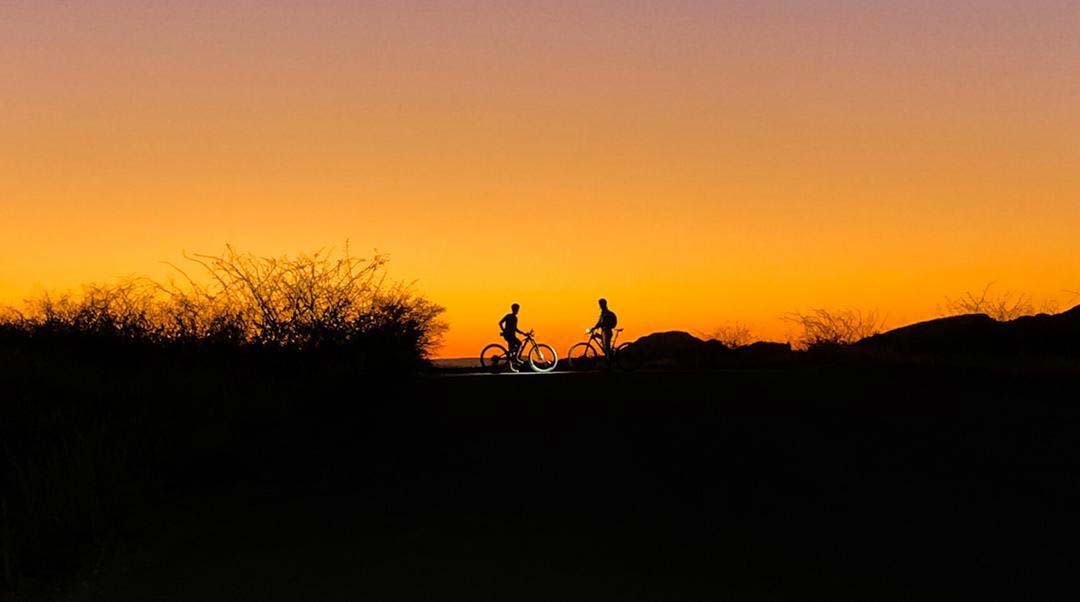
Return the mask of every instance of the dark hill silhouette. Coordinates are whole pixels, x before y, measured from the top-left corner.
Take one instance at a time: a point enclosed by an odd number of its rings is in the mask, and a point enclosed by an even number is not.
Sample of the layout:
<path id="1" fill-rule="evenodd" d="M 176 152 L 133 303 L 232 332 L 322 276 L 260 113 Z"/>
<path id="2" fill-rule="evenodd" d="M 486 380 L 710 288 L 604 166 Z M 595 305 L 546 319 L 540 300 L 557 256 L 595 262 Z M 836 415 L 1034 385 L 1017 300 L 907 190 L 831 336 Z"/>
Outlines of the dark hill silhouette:
<path id="1" fill-rule="evenodd" d="M 944 357 L 957 358 L 1004 358 L 1022 356 L 1031 358 L 1080 357 L 1080 306 L 1058 314 L 1041 314 L 1000 322 L 984 314 L 971 314 L 934 319 L 905 326 L 863 339 L 841 351 L 846 354 L 885 353 L 895 357 L 924 358 Z M 634 341 L 634 347 L 645 362 L 655 367 L 714 367 L 770 365 L 792 361 L 803 354 L 791 350 L 790 344 L 759 341 L 742 347 L 730 348 L 715 340 L 704 340 L 682 331 L 665 331 L 644 336 Z"/>
<path id="2" fill-rule="evenodd" d="M 984 314 L 972 314 L 936 319 L 912 324 L 863 339 L 853 346 L 857 348 L 887 349 L 891 351 L 902 353 L 935 354 L 940 353 L 968 353 L 990 349 L 1000 344 L 1001 334 L 1001 324 Z"/>
<path id="3" fill-rule="evenodd" d="M 1080 356 L 1080 305 L 1065 312 L 1053 315 L 1042 314 L 1018 318 L 1005 324 L 1010 342 L 1017 351 L 1024 353 L 1069 356 Z"/>
<path id="4" fill-rule="evenodd" d="M 760 341 L 736 348 L 730 348 L 715 340 L 704 340 L 682 331 L 665 331 L 644 336 L 634 341 L 634 351 L 639 353 L 643 360 L 655 366 L 696 367 L 741 365 L 749 363 L 769 363 L 791 359 L 792 351 L 790 344 Z"/>
<path id="5" fill-rule="evenodd" d="M 645 357 L 668 357 L 700 354 L 715 349 L 724 349 L 722 344 L 711 344 L 683 331 L 667 331 L 650 334 L 642 337 L 633 342 L 635 349 Z"/>
<path id="6" fill-rule="evenodd" d="M 933 356 L 990 356 L 1016 354 L 1036 356 L 1076 356 L 1080 354 L 1080 305 L 1060 314 L 1043 314 L 1022 317 L 1011 321 L 999 322 L 983 314 L 964 315 L 937 319 L 913 324 L 863 339 L 854 345 L 856 349 L 885 351 L 903 354 Z"/>
<path id="7" fill-rule="evenodd" d="M 738 347 L 734 351 L 742 356 L 751 357 L 770 357 L 783 355 L 791 353 L 792 349 L 789 343 L 783 343 L 763 341 L 757 341 L 744 346 Z"/>

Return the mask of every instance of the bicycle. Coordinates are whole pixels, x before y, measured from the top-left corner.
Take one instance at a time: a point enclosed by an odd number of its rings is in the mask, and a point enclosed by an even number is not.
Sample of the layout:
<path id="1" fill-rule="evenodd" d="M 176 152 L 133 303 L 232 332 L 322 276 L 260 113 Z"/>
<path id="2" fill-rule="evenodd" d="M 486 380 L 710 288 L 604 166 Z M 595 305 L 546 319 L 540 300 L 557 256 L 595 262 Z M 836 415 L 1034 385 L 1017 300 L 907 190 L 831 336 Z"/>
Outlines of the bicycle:
<path id="1" fill-rule="evenodd" d="M 611 351 L 606 351 L 601 332 L 595 328 L 584 331 L 591 336 L 587 341 L 577 343 L 571 346 L 566 357 L 570 369 L 577 371 L 595 369 L 603 365 L 609 368 L 614 367 L 624 371 L 633 371 L 639 368 L 642 359 L 636 351 L 632 342 L 626 342 L 616 345 L 619 335 L 623 329 L 619 328 L 613 330 L 614 334 L 610 343 Z"/>
<path id="2" fill-rule="evenodd" d="M 519 372 L 521 367 L 526 364 L 535 372 L 545 373 L 554 370 L 558 362 L 558 355 L 550 345 L 535 342 L 534 332 L 530 330 L 525 336 L 524 340 L 513 357 L 504 345 L 495 343 L 485 346 L 481 352 L 480 361 L 482 368 L 494 374 L 508 370 L 512 372 Z"/>

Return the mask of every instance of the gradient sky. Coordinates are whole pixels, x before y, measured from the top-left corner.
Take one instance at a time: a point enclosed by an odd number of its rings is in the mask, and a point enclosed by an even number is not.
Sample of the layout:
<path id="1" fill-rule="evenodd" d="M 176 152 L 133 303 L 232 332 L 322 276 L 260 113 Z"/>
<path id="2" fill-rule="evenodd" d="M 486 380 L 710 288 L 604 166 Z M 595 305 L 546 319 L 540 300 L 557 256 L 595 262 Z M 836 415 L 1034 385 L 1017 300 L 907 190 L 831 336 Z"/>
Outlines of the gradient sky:
<path id="1" fill-rule="evenodd" d="M 468 356 L 497 335 L 496 323 L 513 300 L 523 304 L 522 321 L 562 351 L 596 318 L 596 297 L 607 296 L 631 337 L 660 329 L 706 330 L 738 320 L 762 336 L 783 339 L 790 329 L 780 316 L 811 307 L 878 309 L 892 326 L 935 316 L 944 298 L 988 283 L 1069 304 L 1080 284 L 1080 7 L 1076 0 L 634 2 L 457 2 L 8 0 L 0 3 L 0 303 L 132 273 L 158 275 L 185 250 L 215 252 L 228 242 L 261 255 L 307 251 L 344 242 L 390 253 L 393 273 L 445 306 L 451 327 L 442 355 Z"/>

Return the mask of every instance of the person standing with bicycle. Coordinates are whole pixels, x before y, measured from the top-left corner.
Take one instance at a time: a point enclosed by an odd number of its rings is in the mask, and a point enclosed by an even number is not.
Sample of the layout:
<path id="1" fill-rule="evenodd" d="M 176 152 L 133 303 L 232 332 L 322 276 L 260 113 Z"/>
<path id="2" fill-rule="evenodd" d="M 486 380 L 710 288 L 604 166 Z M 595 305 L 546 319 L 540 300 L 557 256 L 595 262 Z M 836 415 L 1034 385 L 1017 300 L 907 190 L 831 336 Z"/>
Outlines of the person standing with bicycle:
<path id="1" fill-rule="evenodd" d="M 611 354 L 611 344 L 613 331 L 617 325 L 617 317 L 615 313 L 608 308 L 607 300 L 601 297 L 598 302 L 600 309 L 600 315 L 598 321 L 592 330 L 601 330 L 605 356 Z"/>
<path id="2" fill-rule="evenodd" d="M 500 320 L 499 325 L 502 337 L 507 343 L 511 358 L 516 358 L 518 350 L 521 345 L 521 341 L 517 337 L 518 334 L 525 335 L 529 334 L 518 329 L 518 314 L 521 306 L 518 303 L 511 304 L 511 312 L 507 314 Z"/>
<path id="3" fill-rule="evenodd" d="M 512 372 L 519 372 L 522 366 L 528 366 L 534 372 L 543 373 L 553 371 L 558 364 L 558 355 L 550 345 L 539 343 L 535 340 L 533 331 L 523 331 L 518 328 L 518 315 L 521 306 L 515 302 L 511 307 L 511 313 L 507 314 L 499 322 L 500 334 L 508 346 L 493 343 L 484 347 L 480 355 L 480 366 L 493 373 L 503 372 L 508 369 Z M 524 341 L 517 338 L 519 334 L 525 337 Z"/>

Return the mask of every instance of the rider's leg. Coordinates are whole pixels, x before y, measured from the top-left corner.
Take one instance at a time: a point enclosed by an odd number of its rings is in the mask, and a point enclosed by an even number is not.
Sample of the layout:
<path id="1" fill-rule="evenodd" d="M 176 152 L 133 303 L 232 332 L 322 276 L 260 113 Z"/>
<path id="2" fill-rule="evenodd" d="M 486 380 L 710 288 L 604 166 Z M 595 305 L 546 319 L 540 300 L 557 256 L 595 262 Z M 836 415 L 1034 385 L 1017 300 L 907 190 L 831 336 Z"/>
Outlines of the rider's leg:
<path id="1" fill-rule="evenodd" d="M 518 350 L 519 350 L 521 345 L 521 341 L 515 336 L 508 336 L 504 338 L 506 339 L 508 345 L 511 361 L 517 361 Z"/>
<path id="2" fill-rule="evenodd" d="M 602 329 L 602 335 L 604 350 L 605 355 L 609 355 L 611 352 L 612 329 Z"/>

